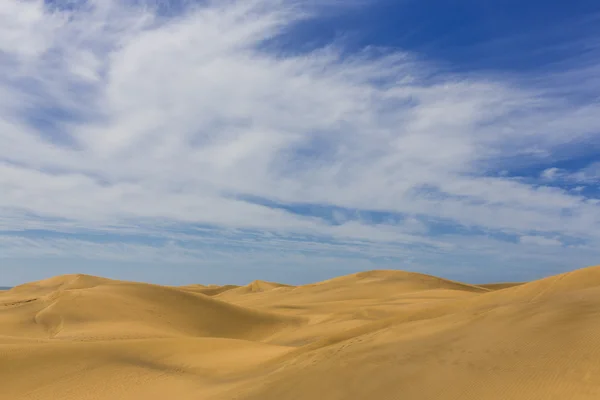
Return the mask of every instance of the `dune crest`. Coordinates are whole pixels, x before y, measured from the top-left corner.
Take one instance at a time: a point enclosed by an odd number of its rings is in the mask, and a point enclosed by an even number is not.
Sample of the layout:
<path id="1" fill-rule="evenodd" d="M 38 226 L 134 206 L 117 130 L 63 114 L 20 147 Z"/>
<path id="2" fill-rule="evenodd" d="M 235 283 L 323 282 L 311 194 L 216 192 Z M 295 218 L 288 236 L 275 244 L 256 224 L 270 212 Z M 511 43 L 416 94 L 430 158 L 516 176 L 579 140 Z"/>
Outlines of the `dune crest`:
<path id="1" fill-rule="evenodd" d="M 13 333 L 18 329 L 34 337 L 77 340 L 115 339 L 157 337 L 210 337 L 258 339 L 271 335 L 280 329 L 302 323 L 301 319 L 277 314 L 243 308 L 200 294 L 178 289 L 147 284 L 124 282 L 82 275 L 67 275 L 19 286 L 5 293 L 0 299 L 0 306 L 4 306 L 4 314 L 9 315 L 0 326 L 0 335 Z"/>
<path id="2" fill-rule="evenodd" d="M 398 270 L 374 270 L 370 271 L 366 271 L 335 278 L 315 284 L 318 285 L 333 284 L 337 283 L 341 284 L 356 283 L 392 283 L 397 284 L 398 288 L 402 287 L 406 290 L 414 289 L 415 290 L 438 289 L 460 290 L 478 292 L 484 292 L 488 290 L 478 286 L 466 284 L 425 274 Z"/>
<path id="3" fill-rule="evenodd" d="M 80 289 L 89 288 L 104 284 L 110 283 L 115 281 L 105 278 L 82 274 L 68 274 L 53 277 L 46 279 L 16 286 L 9 291 L 12 293 L 18 293 L 23 292 L 41 294 L 53 292 L 62 289 Z"/>
<path id="4" fill-rule="evenodd" d="M 236 287 L 219 293 L 220 297 L 228 298 L 246 294 L 259 293 L 265 292 L 277 289 L 290 289 L 294 286 L 274 282 L 270 282 L 261 280 L 256 280 L 245 286 Z"/>
<path id="5" fill-rule="evenodd" d="M 85 275 L 66 275 L 22 285 L 0 293 L 0 377 L 4 396 L 13 399 L 196 399 L 201 398 L 251 400 L 297 399 L 396 399 L 400 395 L 408 399 L 504 399 L 531 400 L 543 398 L 600 399 L 600 271 L 600 267 L 591 267 L 530 282 L 471 285 L 423 274 L 401 271 L 366 271 L 300 287 L 257 280 L 245 286 L 190 285 L 174 287 L 119 281 Z"/>
<path id="6" fill-rule="evenodd" d="M 241 287 L 237 285 L 222 285 L 224 286 L 216 285 L 202 285 L 197 284 L 193 285 L 189 285 L 177 287 L 180 289 L 197 293 L 203 294 L 209 296 L 215 296 L 222 293 L 232 289 Z"/>

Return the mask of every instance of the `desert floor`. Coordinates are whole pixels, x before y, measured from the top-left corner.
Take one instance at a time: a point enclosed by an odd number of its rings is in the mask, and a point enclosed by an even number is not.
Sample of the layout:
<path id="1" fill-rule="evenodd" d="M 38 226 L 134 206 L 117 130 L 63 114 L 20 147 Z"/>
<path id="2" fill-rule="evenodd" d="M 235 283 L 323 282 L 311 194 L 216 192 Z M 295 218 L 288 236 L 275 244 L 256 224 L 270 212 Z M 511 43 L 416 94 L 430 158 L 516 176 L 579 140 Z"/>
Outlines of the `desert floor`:
<path id="1" fill-rule="evenodd" d="M 370 271 L 298 287 L 260 281 L 242 287 L 196 285 L 173 287 L 118 281 L 83 275 L 68 275 L 22 285 L 0 293 L 0 399 L 11 399 L 241 399 L 271 400 L 456 399 L 600 399 L 600 267 L 592 267 L 523 284 L 469 285 L 420 274 L 398 271 Z"/>

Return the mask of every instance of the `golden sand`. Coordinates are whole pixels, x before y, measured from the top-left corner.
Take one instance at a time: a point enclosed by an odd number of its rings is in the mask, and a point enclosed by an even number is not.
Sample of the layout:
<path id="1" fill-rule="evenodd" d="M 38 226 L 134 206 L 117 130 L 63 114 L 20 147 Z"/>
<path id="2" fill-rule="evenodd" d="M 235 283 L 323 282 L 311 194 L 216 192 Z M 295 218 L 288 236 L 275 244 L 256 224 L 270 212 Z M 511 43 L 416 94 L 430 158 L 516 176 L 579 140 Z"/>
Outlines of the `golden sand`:
<path id="1" fill-rule="evenodd" d="M 470 285 L 415 273 L 399 271 L 372 271 L 345 276 L 314 284 L 297 287 L 258 280 L 246 286 L 197 286 L 171 287 L 119 281 L 83 275 L 61 276 L 0 291 L 0 399 L 111 399 L 170 399 L 341 400 L 386 399 L 420 400 L 469 399 L 600 399 L 600 267 L 592 267 L 527 283 Z"/>

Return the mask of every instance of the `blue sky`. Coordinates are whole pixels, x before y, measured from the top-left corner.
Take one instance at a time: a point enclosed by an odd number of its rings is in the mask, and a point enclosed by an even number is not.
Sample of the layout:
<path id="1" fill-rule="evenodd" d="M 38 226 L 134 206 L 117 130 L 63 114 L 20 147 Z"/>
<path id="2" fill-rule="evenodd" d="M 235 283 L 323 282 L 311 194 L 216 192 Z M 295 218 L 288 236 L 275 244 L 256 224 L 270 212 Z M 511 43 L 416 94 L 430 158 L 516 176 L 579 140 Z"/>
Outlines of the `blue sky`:
<path id="1" fill-rule="evenodd" d="M 167 284 L 204 283 L 245 283 L 259 278 L 300 284 L 367 269 L 406 269 L 471 282 L 527 280 L 600 263 L 600 5 L 593 1 L 574 2 L 442 0 L 352 1 L 273 0 L 181 1 L 23 1 L 9 0 L 0 4 L 0 285 L 11 285 L 65 273 L 82 273 Z"/>

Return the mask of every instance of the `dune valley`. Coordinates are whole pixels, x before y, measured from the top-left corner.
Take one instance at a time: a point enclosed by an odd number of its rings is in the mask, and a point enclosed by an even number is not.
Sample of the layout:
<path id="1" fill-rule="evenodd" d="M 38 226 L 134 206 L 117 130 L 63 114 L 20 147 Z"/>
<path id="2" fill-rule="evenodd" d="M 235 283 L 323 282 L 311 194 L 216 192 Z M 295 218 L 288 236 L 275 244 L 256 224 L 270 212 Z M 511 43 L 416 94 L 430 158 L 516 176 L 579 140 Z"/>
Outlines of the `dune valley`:
<path id="1" fill-rule="evenodd" d="M 302 286 L 256 281 L 246 286 L 191 285 L 176 287 L 113 280 L 85 275 L 64 275 L 0 291 L 0 399 L 184 399 L 293 400 L 316 399 L 405 399 L 409 400 L 462 399 L 600 399 L 600 267 L 591 267 L 531 282 L 478 285 L 470 285 L 421 274 L 401 271 L 369 271 Z"/>

